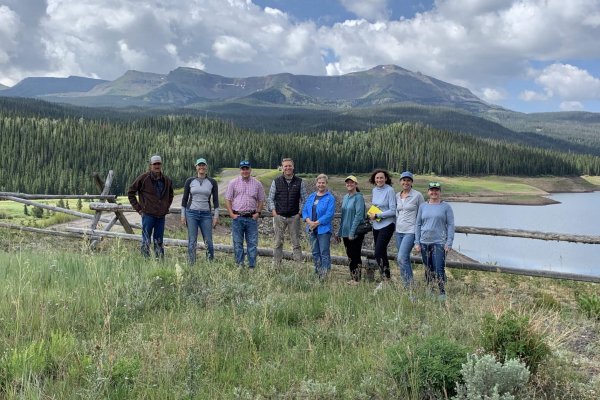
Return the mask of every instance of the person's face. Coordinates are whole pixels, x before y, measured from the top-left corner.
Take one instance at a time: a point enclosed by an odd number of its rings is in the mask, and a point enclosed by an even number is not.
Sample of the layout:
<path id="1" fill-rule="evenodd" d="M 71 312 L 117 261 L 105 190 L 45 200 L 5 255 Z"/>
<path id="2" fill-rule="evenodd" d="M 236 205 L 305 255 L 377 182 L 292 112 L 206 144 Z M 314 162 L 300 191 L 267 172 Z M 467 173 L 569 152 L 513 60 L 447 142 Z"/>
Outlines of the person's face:
<path id="1" fill-rule="evenodd" d="M 161 162 L 155 162 L 151 164 L 151 171 L 155 173 L 161 172 L 162 164 Z"/>
<path id="2" fill-rule="evenodd" d="M 385 174 L 382 172 L 380 172 L 376 174 L 374 179 L 375 181 L 376 186 L 381 187 L 385 185 L 386 179 Z"/>
<path id="3" fill-rule="evenodd" d="M 438 188 L 430 188 L 428 191 L 429 198 L 435 200 L 440 199 L 441 195 L 441 190 Z"/>
<path id="4" fill-rule="evenodd" d="M 322 193 L 326 191 L 327 189 L 327 183 L 325 179 L 321 178 L 322 179 L 318 179 L 316 183 L 317 191 Z"/>
<path id="5" fill-rule="evenodd" d="M 207 165 L 203 163 L 196 165 L 196 169 L 199 174 L 206 174 L 207 169 Z"/>
<path id="6" fill-rule="evenodd" d="M 286 161 L 282 163 L 282 167 L 283 173 L 285 176 L 289 177 L 293 176 L 294 170 L 294 166 L 293 162 L 289 161 Z"/>
<path id="7" fill-rule="evenodd" d="M 357 185 L 357 183 L 349 179 L 345 181 L 345 185 L 347 190 L 349 193 L 353 193 L 356 189 Z"/>
<path id="8" fill-rule="evenodd" d="M 247 167 L 241 167 L 240 170 L 240 175 L 244 178 L 249 178 L 251 173 L 251 168 Z"/>
<path id="9" fill-rule="evenodd" d="M 403 189 L 409 191 L 412 187 L 413 182 L 412 179 L 408 178 L 402 178 L 400 182 Z"/>

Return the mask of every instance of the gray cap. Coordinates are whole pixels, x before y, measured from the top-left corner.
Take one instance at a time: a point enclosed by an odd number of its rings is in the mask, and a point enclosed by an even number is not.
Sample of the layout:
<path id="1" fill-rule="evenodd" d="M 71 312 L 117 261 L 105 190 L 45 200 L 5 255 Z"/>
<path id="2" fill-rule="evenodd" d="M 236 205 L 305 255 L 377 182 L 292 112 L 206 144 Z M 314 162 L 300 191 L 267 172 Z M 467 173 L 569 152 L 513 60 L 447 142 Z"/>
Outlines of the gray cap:
<path id="1" fill-rule="evenodd" d="M 160 156 L 158 155 L 153 155 L 150 159 L 150 164 L 158 163 L 162 163 L 162 160 Z"/>
<path id="2" fill-rule="evenodd" d="M 413 174 L 409 171 L 403 171 L 400 176 L 400 180 L 404 178 L 408 178 L 414 181 Z"/>

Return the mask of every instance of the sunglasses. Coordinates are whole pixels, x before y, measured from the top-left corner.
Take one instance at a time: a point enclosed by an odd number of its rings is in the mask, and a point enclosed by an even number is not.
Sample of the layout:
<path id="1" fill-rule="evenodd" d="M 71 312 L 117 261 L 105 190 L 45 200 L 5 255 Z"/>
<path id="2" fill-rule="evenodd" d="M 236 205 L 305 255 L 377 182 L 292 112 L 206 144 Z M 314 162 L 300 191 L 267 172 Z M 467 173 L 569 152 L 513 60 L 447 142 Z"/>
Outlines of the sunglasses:
<path id="1" fill-rule="evenodd" d="M 441 184 L 438 182 L 430 182 L 429 185 L 429 189 L 436 188 L 441 188 Z"/>

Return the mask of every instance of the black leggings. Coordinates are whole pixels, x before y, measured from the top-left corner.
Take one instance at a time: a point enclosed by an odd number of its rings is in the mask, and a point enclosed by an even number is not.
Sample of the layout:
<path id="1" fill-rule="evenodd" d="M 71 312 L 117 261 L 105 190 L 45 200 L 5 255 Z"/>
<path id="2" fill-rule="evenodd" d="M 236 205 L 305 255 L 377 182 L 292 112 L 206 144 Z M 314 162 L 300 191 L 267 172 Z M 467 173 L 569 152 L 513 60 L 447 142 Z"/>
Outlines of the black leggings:
<path id="1" fill-rule="evenodd" d="M 394 234 L 395 230 L 395 224 L 393 223 L 381 229 L 373 229 L 374 241 L 374 245 L 375 259 L 379 267 L 382 278 L 386 279 L 390 279 L 391 276 L 387 250 L 389 242 Z"/>
<path id="2" fill-rule="evenodd" d="M 361 256 L 361 252 L 364 236 L 365 235 L 359 235 L 352 240 L 346 237 L 343 237 L 343 242 L 345 247 L 346 253 L 350 261 L 349 266 L 352 279 L 356 281 L 360 281 L 361 277 L 361 267 L 362 263 Z"/>

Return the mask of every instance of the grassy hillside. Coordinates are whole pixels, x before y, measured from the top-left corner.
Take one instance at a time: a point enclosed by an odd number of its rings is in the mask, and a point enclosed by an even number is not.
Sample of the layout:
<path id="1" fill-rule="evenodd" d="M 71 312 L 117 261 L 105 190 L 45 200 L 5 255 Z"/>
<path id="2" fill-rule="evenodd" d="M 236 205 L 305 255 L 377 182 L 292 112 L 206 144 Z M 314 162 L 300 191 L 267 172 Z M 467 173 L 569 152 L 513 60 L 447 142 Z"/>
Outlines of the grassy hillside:
<path id="1" fill-rule="evenodd" d="M 186 267 L 184 249 L 168 249 L 165 262 L 146 261 L 138 256 L 137 246 L 115 241 L 105 242 L 100 253 L 89 254 L 83 242 L 50 241 L 0 230 L 0 272 L 2 278 L 0 314 L 0 390 L 4 398 L 154 398 L 240 399 L 253 398 L 326 399 L 442 398 L 440 390 L 424 376 L 418 375 L 419 365 L 433 362 L 420 352 L 424 342 L 442 352 L 459 348 L 460 361 L 483 348 L 486 321 L 513 311 L 521 318 L 528 319 L 528 335 L 540 335 L 550 351 L 520 395 L 538 399 L 597 399 L 600 394 L 600 349 L 597 345 L 600 327 L 597 314 L 586 314 L 576 299 L 597 293 L 597 285 L 458 271 L 450 272 L 447 306 L 428 296 L 422 286 L 416 287 L 416 302 L 411 302 L 403 289 L 395 283 L 376 293 L 372 282 L 353 287 L 346 286 L 347 270 L 338 266 L 325 282 L 314 278 L 309 265 L 287 263 L 281 271 L 272 271 L 268 260 L 260 258 L 258 270 L 252 274 L 240 272 L 229 255 L 219 255 L 215 263 L 200 263 L 192 269 Z M 405 377 L 398 357 L 406 357 L 412 362 Z M 416 280 L 422 282 L 422 267 L 416 267 Z"/>

